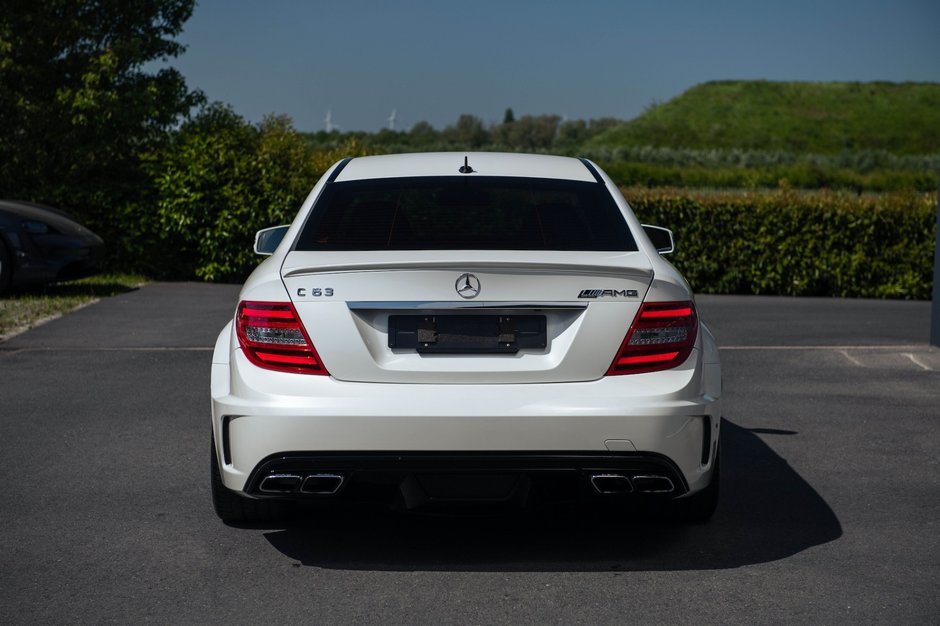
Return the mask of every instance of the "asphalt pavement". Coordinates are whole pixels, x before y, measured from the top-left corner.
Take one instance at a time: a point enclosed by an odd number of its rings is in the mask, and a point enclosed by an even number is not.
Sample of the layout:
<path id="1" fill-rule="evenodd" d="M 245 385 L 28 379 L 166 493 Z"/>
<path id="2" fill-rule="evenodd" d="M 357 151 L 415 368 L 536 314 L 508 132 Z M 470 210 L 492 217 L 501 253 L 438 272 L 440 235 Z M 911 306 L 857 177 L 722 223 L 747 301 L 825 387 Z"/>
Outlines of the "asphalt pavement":
<path id="1" fill-rule="evenodd" d="M 928 349 L 929 302 L 699 296 L 699 311 L 722 345 L 725 396 L 723 492 L 717 514 L 706 526 L 682 526 L 561 510 L 532 517 L 418 517 L 375 512 L 307 515 L 281 526 L 225 526 L 212 513 L 208 485 L 210 356 L 216 335 L 235 309 L 237 286 L 158 283 L 102 301 L 0 344 L 0 471 L 6 496 L 0 517 L 0 623 L 503 623 L 694 623 L 845 622 L 936 623 L 940 620 L 940 435 L 940 351 Z"/>

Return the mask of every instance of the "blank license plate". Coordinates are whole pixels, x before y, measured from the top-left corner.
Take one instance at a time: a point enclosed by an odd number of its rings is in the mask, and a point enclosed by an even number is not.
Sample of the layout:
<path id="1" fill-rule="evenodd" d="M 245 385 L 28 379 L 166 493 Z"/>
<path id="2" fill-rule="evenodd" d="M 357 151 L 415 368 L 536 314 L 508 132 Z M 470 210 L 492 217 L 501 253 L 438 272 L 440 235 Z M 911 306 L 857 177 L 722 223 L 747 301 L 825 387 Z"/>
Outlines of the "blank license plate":
<path id="1" fill-rule="evenodd" d="M 393 349 L 406 350 L 412 349 L 420 353 L 465 353 L 488 354 L 511 354 L 523 349 L 543 349 L 546 345 L 546 320 L 544 315 L 391 315 L 389 319 L 388 346 Z"/>

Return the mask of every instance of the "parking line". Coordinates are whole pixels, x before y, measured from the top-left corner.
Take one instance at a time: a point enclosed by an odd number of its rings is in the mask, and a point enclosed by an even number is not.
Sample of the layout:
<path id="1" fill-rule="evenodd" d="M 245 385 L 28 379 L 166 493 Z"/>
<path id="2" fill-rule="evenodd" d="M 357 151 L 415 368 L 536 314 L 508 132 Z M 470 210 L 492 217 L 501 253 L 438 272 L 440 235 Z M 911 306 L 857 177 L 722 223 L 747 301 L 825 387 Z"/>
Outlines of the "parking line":
<path id="1" fill-rule="evenodd" d="M 864 367 L 862 363 L 858 360 L 850 355 L 847 351 L 843 349 L 838 352 L 843 355 L 848 360 L 853 364 L 857 366 Z"/>
<path id="2" fill-rule="evenodd" d="M 908 357 L 912 362 L 920 367 L 926 371 L 933 371 L 933 369 L 915 357 L 915 355 L 911 353 L 902 353 L 902 355 Z"/>
<path id="3" fill-rule="evenodd" d="M 85 347 L 69 346 L 67 347 L 36 347 L 24 348 L 4 349 L 0 346 L 0 354 L 14 354 L 22 352 L 63 352 L 68 351 L 91 352 L 173 352 L 177 351 L 184 352 L 206 352 L 215 350 L 211 347 L 165 347 L 155 346 L 133 347 Z"/>
<path id="4" fill-rule="evenodd" d="M 927 347 L 924 345 L 916 345 L 907 344 L 903 345 L 809 345 L 805 346 L 793 345 L 769 345 L 765 346 L 757 345 L 721 346 L 718 349 L 731 351 L 740 350 L 789 350 L 793 351 L 806 350 L 820 350 L 835 351 L 858 350 L 887 350 L 891 351 L 910 350 L 919 350 Z"/>

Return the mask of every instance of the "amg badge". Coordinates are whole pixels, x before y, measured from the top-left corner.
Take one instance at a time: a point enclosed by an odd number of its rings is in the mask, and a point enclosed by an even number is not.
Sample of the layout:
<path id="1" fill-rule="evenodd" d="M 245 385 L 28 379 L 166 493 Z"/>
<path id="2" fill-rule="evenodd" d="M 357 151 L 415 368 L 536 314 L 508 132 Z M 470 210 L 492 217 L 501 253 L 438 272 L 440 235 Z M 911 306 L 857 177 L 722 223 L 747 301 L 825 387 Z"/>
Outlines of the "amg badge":
<path id="1" fill-rule="evenodd" d="M 590 298 L 592 299 L 604 297 L 615 297 L 634 298 L 638 297 L 638 291 L 636 290 L 591 289 L 584 289 L 579 293 L 578 298 Z"/>

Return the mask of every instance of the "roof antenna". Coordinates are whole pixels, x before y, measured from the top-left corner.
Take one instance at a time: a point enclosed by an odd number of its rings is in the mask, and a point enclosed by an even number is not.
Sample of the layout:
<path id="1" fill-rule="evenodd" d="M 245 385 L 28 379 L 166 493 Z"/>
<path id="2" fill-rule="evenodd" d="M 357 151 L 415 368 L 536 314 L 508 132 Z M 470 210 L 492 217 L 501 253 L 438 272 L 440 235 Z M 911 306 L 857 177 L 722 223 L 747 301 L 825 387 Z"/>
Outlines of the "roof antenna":
<path id="1" fill-rule="evenodd" d="M 460 167 L 458 171 L 465 174 L 471 173 L 475 172 L 468 162 L 468 158 L 466 155 L 465 158 L 464 165 Z"/>

